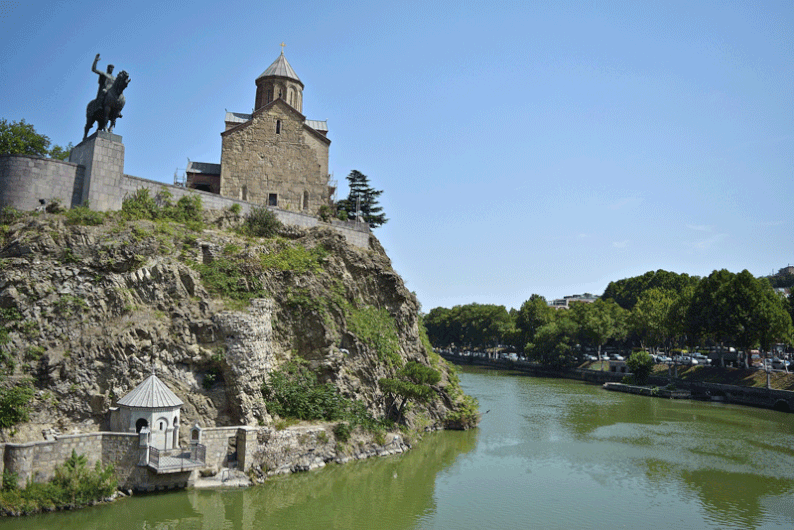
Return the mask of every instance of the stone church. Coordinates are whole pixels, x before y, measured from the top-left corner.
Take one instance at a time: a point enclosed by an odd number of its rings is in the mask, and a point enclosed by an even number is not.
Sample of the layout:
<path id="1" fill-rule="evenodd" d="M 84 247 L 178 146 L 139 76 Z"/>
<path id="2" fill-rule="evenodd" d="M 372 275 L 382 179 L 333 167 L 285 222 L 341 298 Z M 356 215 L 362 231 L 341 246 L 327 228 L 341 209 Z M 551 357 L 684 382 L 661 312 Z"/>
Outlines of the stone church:
<path id="1" fill-rule="evenodd" d="M 335 190 L 330 184 L 328 166 L 330 140 L 326 121 L 309 120 L 302 114 L 304 85 L 286 59 L 282 50 L 281 54 L 256 80 L 256 96 L 252 114 L 226 112 L 225 129 L 221 134 L 222 142 L 221 164 L 189 161 L 186 173 L 186 186 L 192 188 L 254 203 L 294 211 L 316 214 L 320 206 L 329 204 Z"/>

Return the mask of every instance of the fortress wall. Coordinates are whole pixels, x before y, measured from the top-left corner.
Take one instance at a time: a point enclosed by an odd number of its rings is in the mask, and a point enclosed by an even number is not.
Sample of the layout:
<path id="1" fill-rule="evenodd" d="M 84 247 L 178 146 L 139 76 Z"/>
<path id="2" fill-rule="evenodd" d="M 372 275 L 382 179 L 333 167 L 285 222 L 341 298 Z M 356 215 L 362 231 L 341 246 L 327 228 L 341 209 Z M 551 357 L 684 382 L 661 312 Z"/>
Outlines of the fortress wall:
<path id="1" fill-rule="evenodd" d="M 235 204 L 240 204 L 242 216 L 259 205 L 244 201 L 124 174 L 118 175 L 122 167 L 124 148 L 115 146 L 107 138 L 96 138 L 94 143 L 89 142 L 92 138 L 74 148 L 71 159 L 92 164 L 90 182 L 85 181 L 86 165 L 27 155 L 0 155 L 0 208 L 10 206 L 23 211 L 32 211 L 40 206 L 40 198 L 49 201 L 56 199 L 66 207 L 80 205 L 86 197 L 92 209 L 103 211 L 120 209 L 124 198 L 133 194 L 139 189 L 148 188 L 152 196 L 164 189 L 172 193 L 174 202 L 189 194 L 201 196 L 203 208 L 210 210 L 228 209 Z M 348 243 L 361 248 L 369 248 L 370 229 L 366 224 L 333 220 L 329 223 L 324 223 L 313 215 L 276 208 L 269 208 L 283 224 L 308 228 L 319 226 L 327 226 L 344 235 Z"/>
<path id="2" fill-rule="evenodd" d="M 98 460 L 102 465 L 113 464 L 120 485 L 126 484 L 137 467 L 140 453 L 137 434 L 100 432 L 60 436 L 55 440 L 24 443 L 20 444 L 8 443 L 3 445 L 3 469 L 18 474 L 20 486 L 24 487 L 26 481 L 43 482 L 53 478 L 57 466 L 61 465 L 70 457 L 73 450 L 79 455 L 86 456 L 88 466 L 92 468 Z"/>
<path id="3" fill-rule="evenodd" d="M 74 163 L 36 156 L 12 154 L 13 155 L 0 155 L 0 208 L 10 206 L 20 210 L 29 211 L 41 207 L 40 198 L 48 201 L 56 199 L 67 208 L 81 203 L 84 167 Z"/>

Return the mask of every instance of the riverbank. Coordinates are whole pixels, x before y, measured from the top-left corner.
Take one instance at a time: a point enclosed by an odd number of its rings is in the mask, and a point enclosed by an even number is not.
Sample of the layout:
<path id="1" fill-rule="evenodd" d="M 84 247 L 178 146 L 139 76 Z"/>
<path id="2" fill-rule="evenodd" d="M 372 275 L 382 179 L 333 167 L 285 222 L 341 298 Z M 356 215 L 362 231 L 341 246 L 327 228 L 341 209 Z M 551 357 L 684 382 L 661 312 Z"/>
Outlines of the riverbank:
<path id="1" fill-rule="evenodd" d="M 678 377 L 670 377 L 666 366 L 657 365 L 648 382 L 650 388 L 654 387 L 661 388 L 672 386 L 678 390 L 689 391 L 691 400 L 716 401 L 770 409 L 786 412 L 794 412 L 794 392 L 787 389 L 794 388 L 794 374 L 780 373 L 770 374 L 770 384 L 774 388 L 765 388 L 766 373 L 762 371 L 737 368 L 705 367 L 678 367 Z M 538 377 L 544 377 L 574 379 L 601 385 L 608 383 L 621 383 L 627 374 L 609 371 L 609 362 L 591 362 L 569 369 L 554 369 L 530 362 L 499 359 L 490 359 L 472 356 L 465 357 L 452 354 L 441 354 L 446 360 L 458 365 L 472 365 L 501 370 L 515 371 Z"/>

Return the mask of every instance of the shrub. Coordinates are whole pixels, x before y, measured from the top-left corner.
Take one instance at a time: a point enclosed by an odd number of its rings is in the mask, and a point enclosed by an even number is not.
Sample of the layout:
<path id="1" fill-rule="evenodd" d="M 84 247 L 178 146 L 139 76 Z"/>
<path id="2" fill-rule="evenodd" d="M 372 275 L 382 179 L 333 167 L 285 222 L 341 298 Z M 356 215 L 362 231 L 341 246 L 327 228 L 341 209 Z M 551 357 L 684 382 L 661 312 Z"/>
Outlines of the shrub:
<path id="1" fill-rule="evenodd" d="M 635 381 L 640 385 L 645 385 L 653 368 L 654 362 L 650 355 L 645 351 L 638 351 L 631 354 L 625 363 L 634 375 Z"/>
<path id="2" fill-rule="evenodd" d="M 229 210 L 235 215 L 239 216 L 241 212 L 242 208 L 240 204 L 236 203 L 235 203 L 230 206 Z"/>
<path id="3" fill-rule="evenodd" d="M 103 224 L 106 216 L 104 213 L 91 210 L 86 202 L 85 205 L 72 208 L 66 212 L 66 225 L 73 225 L 96 226 Z"/>
<path id="4" fill-rule="evenodd" d="M 0 212 L 0 225 L 9 225 L 21 218 L 24 214 L 18 210 L 13 207 L 9 206 L 4 206 Z"/>
<path id="5" fill-rule="evenodd" d="M 174 205 L 171 200 L 173 196 L 167 189 L 163 188 L 155 197 L 151 197 L 149 188 L 140 188 L 133 194 L 123 199 L 122 206 L 122 216 L 129 220 L 169 220 L 185 224 L 189 229 L 197 231 L 203 229 L 202 208 L 201 196 L 194 194 L 188 194 L 181 197 Z"/>
<path id="6" fill-rule="evenodd" d="M 297 358 L 270 373 L 267 381 L 261 388 L 268 412 L 286 418 L 294 418 L 302 420 L 320 420 L 329 421 L 344 420 L 353 426 L 360 426 L 369 431 L 375 431 L 384 428 L 386 423 L 373 418 L 362 402 L 348 399 L 341 395 L 337 388 L 330 383 L 319 383 L 316 373 L 311 370 L 305 360 Z"/>
<path id="7" fill-rule="evenodd" d="M 11 484 L 16 478 L 10 473 L 3 473 L 3 489 L 0 493 L 0 504 L 6 512 L 19 513 L 34 513 L 44 509 L 81 507 L 109 497 L 117 487 L 113 466 L 102 467 L 98 461 L 93 470 L 87 467 L 87 458 L 83 455 L 79 455 L 73 450 L 71 456 L 61 465 L 55 468 L 55 476 L 47 483 L 28 483 L 25 489 L 19 489 Z"/>
<path id="8" fill-rule="evenodd" d="M 24 422 L 28 420 L 28 413 L 30 402 L 33 398 L 35 392 L 28 381 L 24 381 L 12 387 L 0 389 L 0 428 L 6 429 L 18 423 Z"/>
<path id="9" fill-rule="evenodd" d="M 350 439 L 352 431 L 352 426 L 348 423 L 338 423 L 333 429 L 334 434 L 338 441 L 345 443 Z"/>
<path id="10" fill-rule="evenodd" d="M 243 225 L 240 231 L 245 235 L 257 237 L 270 238 L 274 237 L 283 226 L 274 213 L 269 210 L 265 207 L 255 207 L 245 216 Z"/>
<path id="11" fill-rule="evenodd" d="M 318 217 L 324 222 L 330 222 L 334 217 L 334 213 L 331 207 L 327 205 L 321 205 L 318 211 Z"/>
<path id="12" fill-rule="evenodd" d="M 202 282 L 208 290 L 223 297 L 240 302 L 246 302 L 252 298 L 259 298 L 266 295 L 261 282 L 252 268 L 245 260 L 226 257 L 219 257 L 207 264 L 197 263 L 192 266 L 200 273 Z"/>
<path id="13" fill-rule="evenodd" d="M 283 417 L 291 417 L 303 420 L 336 420 L 341 419 L 345 416 L 347 405 L 344 399 L 335 387 L 329 383 L 320 384 L 315 373 L 309 369 L 305 361 L 299 360 L 293 360 L 279 370 L 271 372 L 267 382 L 262 386 L 262 391 L 268 411 Z"/>

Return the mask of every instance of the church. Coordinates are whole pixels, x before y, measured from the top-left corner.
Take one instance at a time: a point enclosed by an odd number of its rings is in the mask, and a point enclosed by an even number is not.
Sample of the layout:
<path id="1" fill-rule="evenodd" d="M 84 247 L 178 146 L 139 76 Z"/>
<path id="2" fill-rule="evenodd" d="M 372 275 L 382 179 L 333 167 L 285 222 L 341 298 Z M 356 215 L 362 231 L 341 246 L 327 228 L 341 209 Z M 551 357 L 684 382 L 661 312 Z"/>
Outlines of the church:
<path id="1" fill-rule="evenodd" d="M 221 134 L 222 148 L 220 164 L 190 161 L 186 170 L 185 185 L 190 188 L 262 205 L 315 215 L 321 206 L 329 205 L 336 188 L 330 185 L 328 166 L 330 141 L 326 121 L 309 120 L 302 114 L 304 85 L 287 60 L 282 49 L 281 55 L 256 79 L 256 93 L 253 113 L 226 112 L 225 129 Z"/>

